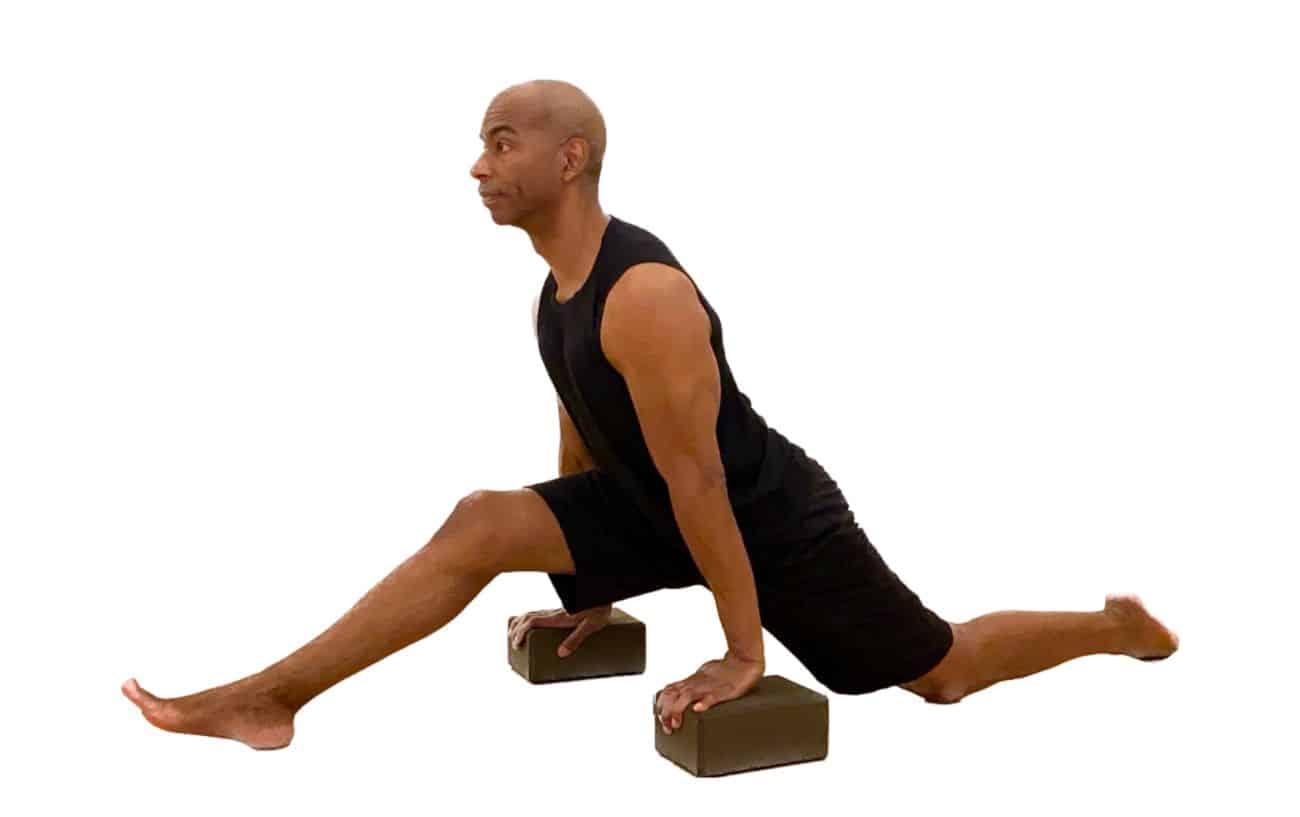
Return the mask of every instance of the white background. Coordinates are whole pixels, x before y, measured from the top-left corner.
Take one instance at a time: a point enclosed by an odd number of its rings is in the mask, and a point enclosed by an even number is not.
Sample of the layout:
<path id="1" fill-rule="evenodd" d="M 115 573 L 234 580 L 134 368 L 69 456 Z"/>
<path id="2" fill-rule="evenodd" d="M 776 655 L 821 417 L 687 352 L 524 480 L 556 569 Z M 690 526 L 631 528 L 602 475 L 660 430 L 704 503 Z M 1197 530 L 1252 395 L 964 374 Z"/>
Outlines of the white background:
<path id="1" fill-rule="evenodd" d="M 1297 27 L 1287 3 L 630 4 L 58 3 L 7 2 L 0 13 L 0 413 L 7 725 L 6 812 L 255 813 L 672 813 L 1069 813 L 1287 810 L 1280 776 L 1294 762 L 1291 597 L 1298 532 L 1296 284 L 1300 214 Z M 725 650 L 711 598 L 703 588 L 663 591 L 620 604 L 649 625 L 645 675 L 533 687 L 507 668 L 505 618 L 559 603 L 541 573 L 499 577 L 449 626 L 327 691 L 298 714 L 296 742 L 278 753 L 153 729 L 118 689 L 129 676 L 160 696 L 181 696 L 254 673 L 318 634 L 425 540 L 468 491 L 511 488 L 556 475 L 556 402 L 533 339 L 530 308 L 548 270 L 521 230 L 494 225 L 469 175 L 484 109 L 498 90 L 532 78 L 568 79 L 593 97 L 608 123 L 603 208 L 662 237 L 719 312 L 736 380 L 763 417 L 828 467 L 886 561 L 939 614 L 958 621 L 999 609 L 1097 610 L 1108 592 L 1136 592 L 1183 640 L 1165 663 L 1094 655 L 936 707 L 898 689 L 832 698 L 828 760 L 710 780 L 694 778 L 655 754 L 650 696 Z M 825 691 L 770 635 L 767 671 Z"/>

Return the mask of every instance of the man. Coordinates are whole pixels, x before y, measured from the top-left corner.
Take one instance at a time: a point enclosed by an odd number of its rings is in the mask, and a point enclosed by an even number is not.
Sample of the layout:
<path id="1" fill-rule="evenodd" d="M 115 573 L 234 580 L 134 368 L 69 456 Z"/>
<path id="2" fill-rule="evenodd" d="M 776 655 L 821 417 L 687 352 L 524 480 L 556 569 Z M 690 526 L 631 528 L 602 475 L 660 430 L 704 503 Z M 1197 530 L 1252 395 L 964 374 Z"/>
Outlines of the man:
<path id="1" fill-rule="evenodd" d="M 699 711 L 746 694 L 765 673 L 763 629 L 770 631 L 834 693 L 860 694 L 895 685 L 936 703 L 950 703 L 999 681 L 1025 676 L 1083 655 L 1112 652 L 1150 660 L 1172 655 L 1178 638 L 1147 612 L 1137 596 L 1108 596 L 1103 610 L 1088 612 L 996 612 L 957 625 L 937 616 L 886 566 L 859 526 L 837 486 L 818 462 L 763 421 L 737 386 L 726 359 L 719 317 L 663 242 L 637 225 L 603 213 L 597 197 L 606 140 L 603 118 L 588 96 L 568 83 L 541 79 L 508 88 L 492 99 L 481 125 L 484 151 L 470 170 L 493 221 L 523 229 L 550 268 L 536 306 L 538 347 L 557 394 L 561 434 L 560 477 L 509 491 L 475 491 L 465 496 L 433 536 L 319 637 L 254 676 L 188 696 L 158 699 L 130 679 L 122 689 L 152 724 L 170 731 L 230 738 L 262 750 L 289 745 L 295 712 L 328 687 L 446 625 L 500 572 L 546 571 L 565 609 L 533 612 L 510 621 L 510 637 L 518 643 L 535 626 L 574 627 L 560 651 L 565 655 L 606 624 L 613 602 L 665 587 L 705 586 L 711 590 L 728 647 L 724 655 L 658 692 L 655 709 L 665 733 L 679 727 L 687 706 Z"/>

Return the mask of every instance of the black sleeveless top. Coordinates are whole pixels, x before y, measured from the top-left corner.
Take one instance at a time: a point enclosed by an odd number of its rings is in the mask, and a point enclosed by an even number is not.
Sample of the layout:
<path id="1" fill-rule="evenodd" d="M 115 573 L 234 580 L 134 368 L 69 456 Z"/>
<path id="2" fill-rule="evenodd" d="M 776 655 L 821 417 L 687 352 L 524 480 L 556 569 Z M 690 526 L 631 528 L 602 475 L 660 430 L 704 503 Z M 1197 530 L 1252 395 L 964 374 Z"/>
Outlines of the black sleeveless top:
<path id="1" fill-rule="evenodd" d="M 537 334 L 541 356 L 556 391 L 585 444 L 596 467 L 610 474 L 644 511 L 652 525 L 669 524 L 668 531 L 677 530 L 667 486 L 650 456 L 630 394 L 622 375 L 609 363 L 600 345 L 600 329 L 606 297 L 625 269 L 641 262 L 657 262 L 677 268 L 694 281 L 661 240 L 643 228 L 610 216 L 592 270 L 580 289 L 563 303 L 556 300 L 556 280 L 549 270 L 542 289 L 537 314 Z M 748 397 L 738 389 L 726 358 L 720 319 L 696 285 L 696 292 L 712 324 L 711 345 L 717 360 L 721 384 L 721 399 L 716 431 L 731 505 L 738 510 L 780 486 L 792 445 L 754 410 Z"/>

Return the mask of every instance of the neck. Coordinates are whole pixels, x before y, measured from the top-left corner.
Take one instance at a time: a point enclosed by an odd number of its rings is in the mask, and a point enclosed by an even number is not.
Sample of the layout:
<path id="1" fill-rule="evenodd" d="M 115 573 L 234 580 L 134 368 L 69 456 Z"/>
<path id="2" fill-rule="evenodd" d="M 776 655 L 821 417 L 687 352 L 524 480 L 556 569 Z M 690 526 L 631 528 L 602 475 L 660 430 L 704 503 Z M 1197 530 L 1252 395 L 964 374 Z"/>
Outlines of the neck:
<path id="1" fill-rule="evenodd" d="M 557 293 L 567 294 L 574 292 L 585 282 L 595 261 L 609 218 L 602 210 L 597 200 L 569 208 L 557 208 L 551 220 L 528 231 L 536 252 L 547 261 L 556 280 Z"/>

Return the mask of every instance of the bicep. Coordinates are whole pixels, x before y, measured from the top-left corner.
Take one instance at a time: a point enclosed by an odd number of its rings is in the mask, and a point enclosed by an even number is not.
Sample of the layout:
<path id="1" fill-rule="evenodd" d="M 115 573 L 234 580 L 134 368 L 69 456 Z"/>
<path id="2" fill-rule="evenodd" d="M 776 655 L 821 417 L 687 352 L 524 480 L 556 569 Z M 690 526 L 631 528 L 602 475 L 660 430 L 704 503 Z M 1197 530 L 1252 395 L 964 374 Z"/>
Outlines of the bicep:
<path id="1" fill-rule="evenodd" d="M 645 367 L 628 378 L 629 390 L 648 449 L 657 469 L 669 485 L 694 483 L 702 477 L 724 475 L 716 434 L 716 427 L 720 404 L 720 373 L 711 349 L 706 344 L 703 348 L 681 349 L 668 361 L 657 367 Z"/>
<path id="2" fill-rule="evenodd" d="M 668 484 L 697 485 L 700 480 L 725 476 L 716 433 L 721 397 L 720 367 L 711 344 L 712 324 L 691 283 L 681 277 L 655 287 L 625 291 L 629 300 L 618 302 L 613 320 L 607 300 L 605 324 L 607 351 L 626 383 L 648 449 L 655 466 Z"/>

